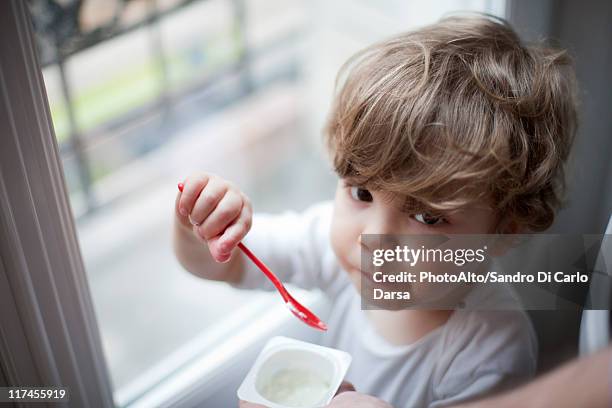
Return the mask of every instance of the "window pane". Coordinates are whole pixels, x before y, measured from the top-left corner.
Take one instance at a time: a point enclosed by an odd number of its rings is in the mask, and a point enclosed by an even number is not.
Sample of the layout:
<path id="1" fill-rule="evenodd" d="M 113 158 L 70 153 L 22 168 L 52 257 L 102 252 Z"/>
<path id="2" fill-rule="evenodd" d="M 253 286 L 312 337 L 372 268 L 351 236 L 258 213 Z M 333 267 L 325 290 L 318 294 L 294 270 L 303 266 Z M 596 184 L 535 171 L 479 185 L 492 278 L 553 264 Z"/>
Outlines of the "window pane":
<path id="1" fill-rule="evenodd" d="M 234 9 L 231 2 L 222 0 L 211 0 L 203 2 L 198 2 L 189 7 L 172 14 L 161 20 L 158 27 L 161 37 L 161 42 L 166 56 L 169 85 L 172 91 L 177 91 L 200 85 L 205 81 L 209 80 L 221 71 L 229 69 L 239 58 L 240 46 L 234 14 Z"/>

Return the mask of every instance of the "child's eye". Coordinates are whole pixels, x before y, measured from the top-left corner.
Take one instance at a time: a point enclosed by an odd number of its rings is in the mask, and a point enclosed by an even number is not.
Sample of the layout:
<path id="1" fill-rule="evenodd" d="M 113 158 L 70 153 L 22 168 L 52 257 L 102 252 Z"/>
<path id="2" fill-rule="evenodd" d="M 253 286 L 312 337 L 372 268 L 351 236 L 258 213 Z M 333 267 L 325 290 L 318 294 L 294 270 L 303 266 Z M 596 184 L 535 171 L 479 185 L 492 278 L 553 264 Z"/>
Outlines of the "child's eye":
<path id="1" fill-rule="evenodd" d="M 414 219 L 423 224 L 428 225 L 435 225 L 440 224 L 445 222 L 444 218 L 442 217 L 435 216 L 427 213 L 420 213 L 414 215 Z"/>
<path id="2" fill-rule="evenodd" d="M 351 186 L 350 189 L 350 193 L 352 198 L 358 201 L 368 202 L 372 202 L 373 198 L 370 192 L 366 189 L 359 187 L 355 186 Z"/>

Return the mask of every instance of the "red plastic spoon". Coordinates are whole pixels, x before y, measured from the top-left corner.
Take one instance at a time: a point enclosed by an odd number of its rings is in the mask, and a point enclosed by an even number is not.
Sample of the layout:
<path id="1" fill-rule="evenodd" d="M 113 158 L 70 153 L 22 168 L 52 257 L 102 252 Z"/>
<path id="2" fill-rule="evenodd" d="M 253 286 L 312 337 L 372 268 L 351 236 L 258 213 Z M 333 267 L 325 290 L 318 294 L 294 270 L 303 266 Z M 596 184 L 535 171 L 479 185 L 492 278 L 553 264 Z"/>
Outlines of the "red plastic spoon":
<path id="1" fill-rule="evenodd" d="M 274 273 L 259 259 L 240 241 L 237 245 L 250 260 L 263 272 L 276 288 L 279 293 L 282 297 L 290 311 L 299 319 L 308 325 L 312 327 L 323 331 L 327 331 L 327 325 L 318 318 L 315 314 L 292 297 L 282 283 Z M 178 183 L 178 189 L 182 192 L 184 187 L 183 183 Z"/>

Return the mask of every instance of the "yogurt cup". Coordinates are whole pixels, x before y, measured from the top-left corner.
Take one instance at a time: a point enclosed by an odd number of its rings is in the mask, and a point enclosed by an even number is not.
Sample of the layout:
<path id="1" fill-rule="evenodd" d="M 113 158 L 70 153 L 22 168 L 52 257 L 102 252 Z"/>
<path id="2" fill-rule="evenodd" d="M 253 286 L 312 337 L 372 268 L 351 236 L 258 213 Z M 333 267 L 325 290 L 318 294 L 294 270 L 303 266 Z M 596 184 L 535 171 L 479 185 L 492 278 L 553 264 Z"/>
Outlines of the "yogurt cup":
<path id="1" fill-rule="evenodd" d="M 338 350 L 317 345 L 281 336 L 277 336 L 269 340 L 261 352 L 237 391 L 238 398 L 245 401 L 261 404 L 271 408 L 318 408 L 326 405 L 331 401 L 343 380 L 352 358 L 348 353 Z"/>

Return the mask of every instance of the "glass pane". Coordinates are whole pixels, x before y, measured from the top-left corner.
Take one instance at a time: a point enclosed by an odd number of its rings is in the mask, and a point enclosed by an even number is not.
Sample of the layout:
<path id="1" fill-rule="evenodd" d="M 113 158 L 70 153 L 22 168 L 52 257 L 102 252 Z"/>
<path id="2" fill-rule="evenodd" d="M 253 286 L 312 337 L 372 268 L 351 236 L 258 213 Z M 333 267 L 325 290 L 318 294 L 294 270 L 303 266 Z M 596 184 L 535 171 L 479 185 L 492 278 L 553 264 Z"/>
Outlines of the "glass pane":
<path id="1" fill-rule="evenodd" d="M 84 3 L 78 13 L 70 12 L 68 3 L 56 3 L 51 12 L 43 2 L 31 2 L 34 19 L 54 15 L 55 24 L 37 25 L 43 70 L 56 136 L 60 145 L 73 211 L 77 217 L 78 233 L 113 383 L 120 401 L 128 401 L 162 378 L 151 376 L 195 340 L 205 345 L 263 309 L 284 307 L 275 294 L 239 292 L 224 284 L 205 281 L 186 273 L 177 263 L 171 248 L 173 206 L 177 182 L 195 170 L 216 172 L 241 184 L 259 210 L 271 211 L 304 207 L 331 194 L 334 181 L 303 127 L 304 112 L 298 109 L 297 99 L 300 82 L 298 78 L 278 75 L 276 69 L 264 74 L 266 84 L 247 83 L 246 73 L 250 69 L 242 64 L 244 11 L 240 2 L 213 0 L 205 1 L 159 2 L 157 10 L 118 2 L 115 9 L 96 1 Z M 318 169 L 321 178 L 314 193 L 298 187 L 289 172 L 297 167 Z M 294 68 L 297 57 L 294 53 L 280 63 Z M 225 159 L 231 155 L 238 158 L 239 167 Z M 58 36 L 56 31 L 70 26 L 69 32 Z M 269 161 L 270 151 L 279 159 Z"/>
<path id="2" fill-rule="evenodd" d="M 121 121 L 125 116 L 138 109 L 142 109 L 155 103 L 162 92 L 159 69 L 151 42 L 151 28 L 143 27 L 102 42 L 72 55 L 65 63 L 65 67 L 71 93 L 71 101 L 75 114 L 78 130 L 85 135 L 105 124 Z"/>
<path id="3" fill-rule="evenodd" d="M 249 47 L 260 48 L 290 36 L 298 31 L 306 28 L 308 13 L 308 3 L 297 0 L 260 0 L 256 2 L 248 1 L 245 2 L 245 25 L 245 31 L 247 39 L 247 43 Z"/>
<path id="4" fill-rule="evenodd" d="M 223 70 L 227 70 L 239 60 L 240 45 L 234 13 L 234 8 L 231 2 L 222 0 L 211 0 L 203 2 L 198 2 L 189 7 L 172 14 L 161 20 L 157 28 L 160 32 L 163 49 L 166 54 L 168 81 L 171 90 L 177 91 L 200 85 L 205 81 L 210 79 Z M 206 23 L 201 23 L 204 18 Z"/>

